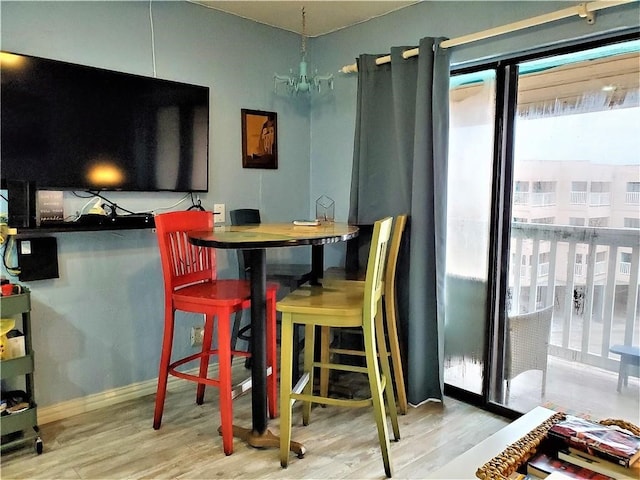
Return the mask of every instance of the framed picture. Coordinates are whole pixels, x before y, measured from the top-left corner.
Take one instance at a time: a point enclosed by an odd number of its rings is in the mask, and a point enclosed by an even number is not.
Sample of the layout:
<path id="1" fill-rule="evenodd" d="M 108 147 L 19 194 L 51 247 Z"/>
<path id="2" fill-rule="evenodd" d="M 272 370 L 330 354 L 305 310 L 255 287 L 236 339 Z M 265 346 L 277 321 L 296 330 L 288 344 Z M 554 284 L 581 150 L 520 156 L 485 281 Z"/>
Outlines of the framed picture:
<path id="1" fill-rule="evenodd" d="M 278 169 L 277 143 L 277 114 L 274 112 L 270 112 L 255 110 L 241 109 L 242 133 L 242 163 L 244 168 Z"/>

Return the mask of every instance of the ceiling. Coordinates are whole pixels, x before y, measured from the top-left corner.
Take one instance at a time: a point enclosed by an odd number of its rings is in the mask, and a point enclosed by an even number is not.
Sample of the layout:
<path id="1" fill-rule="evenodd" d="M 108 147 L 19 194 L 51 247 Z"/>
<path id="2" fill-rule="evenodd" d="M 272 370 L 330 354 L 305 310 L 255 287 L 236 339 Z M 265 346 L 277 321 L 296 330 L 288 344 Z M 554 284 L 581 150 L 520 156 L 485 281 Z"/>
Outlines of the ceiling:
<path id="1" fill-rule="evenodd" d="M 268 0 L 227 0 L 221 1 L 199 0 L 188 0 L 192 3 L 219 10 L 275 27 L 300 34 L 302 33 L 302 21 L 301 8 L 305 7 L 306 21 L 306 34 L 310 37 L 318 36 L 348 27 L 414 4 L 420 0 L 406 1 L 397 0 L 389 1 L 378 1 L 358 0 L 352 1 L 314 0 L 299 1 L 295 0 L 274 1 Z"/>

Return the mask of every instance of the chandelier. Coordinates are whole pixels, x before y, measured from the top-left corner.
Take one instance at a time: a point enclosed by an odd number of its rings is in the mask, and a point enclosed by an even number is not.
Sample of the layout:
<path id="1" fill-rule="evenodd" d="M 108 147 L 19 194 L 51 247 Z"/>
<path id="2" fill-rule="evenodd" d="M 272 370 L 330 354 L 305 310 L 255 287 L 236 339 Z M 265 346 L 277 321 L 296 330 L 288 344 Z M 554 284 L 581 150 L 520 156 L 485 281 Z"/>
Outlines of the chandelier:
<path id="1" fill-rule="evenodd" d="M 274 76 L 274 86 L 276 93 L 278 90 L 278 84 L 285 84 L 289 94 L 294 95 L 300 93 L 310 93 L 314 87 L 319 93 L 321 89 L 321 82 L 326 81 L 331 89 L 333 89 L 333 74 L 323 75 L 317 75 L 317 69 L 314 73 L 312 77 L 309 77 L 307 72 L 306 49 L 306 42 L 307 38 L 306 31 L 306 18 L 304 6 L 301 10 L 302 14 L 302 35 L 301 58 L 298 68 L 298 73 L 294 75 L 294 70 L 290 69 L 290 75 L 280 75 L 276 73 Z"/>

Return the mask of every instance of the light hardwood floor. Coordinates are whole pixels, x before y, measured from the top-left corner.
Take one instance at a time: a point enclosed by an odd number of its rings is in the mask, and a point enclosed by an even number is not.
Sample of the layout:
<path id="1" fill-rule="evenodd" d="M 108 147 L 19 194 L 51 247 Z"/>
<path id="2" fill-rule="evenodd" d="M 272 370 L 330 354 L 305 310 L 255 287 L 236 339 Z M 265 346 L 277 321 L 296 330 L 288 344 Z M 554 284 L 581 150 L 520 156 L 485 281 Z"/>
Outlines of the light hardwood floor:
<path id="1" fill-rule="evenodd" d="M 300 460 L 292 454 L 288 469 L 280 468 L 278 449 L 253 449 L 236 439 L 233 455 L 226 457 L 222 451 L 221 438 L 217 433 L 219 418 L 216 389 L 208 389 L 203 406 L 195 405 L 195 385 L 185 381 L 180 387 L 168 393 L 162 427 L 156 432 L 152 427 L 154 399 L 152 395 L 41 426 L 44 449 L 43 455 L 36 455 L 31 447 L 2 454 L 0 475 L 2 479 L 196 479 L 257 478 L 272 479 L 383 479 L 384 472 L 371 408 L 351 409 L 332 407 L 314 409 L 309 426 L 303 428 L 297 405 L 294 409 L 293 439 L 305 444 L 308 453 Z M 400 417 L 401 440 L 391 446 L 394 478 L 422 478 L 506 425 L 508 420 L 450 398 L 445 398 L 444 403 L 429 403 L 409 410 L 408 414 Z M 251 409 L 250 394 L 234 401 L 234 423 L 250 427 Z M 270 421 L 270 430 L 276 434 L 280 431 L 276 419 Z"/>

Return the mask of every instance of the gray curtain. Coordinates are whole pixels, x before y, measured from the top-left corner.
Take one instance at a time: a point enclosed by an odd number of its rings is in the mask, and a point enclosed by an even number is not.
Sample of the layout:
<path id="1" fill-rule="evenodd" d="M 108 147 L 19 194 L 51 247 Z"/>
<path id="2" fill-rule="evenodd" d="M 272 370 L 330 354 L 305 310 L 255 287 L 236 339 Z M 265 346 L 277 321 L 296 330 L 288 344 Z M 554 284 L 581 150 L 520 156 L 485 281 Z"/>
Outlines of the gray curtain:
<path id="1" fill-rule="evenodd" d="M 447 172 L 448 137 L 449 57 L 446 49 L 439 48 L 441 38 L 425 38 L 420 41 L 418 57 L 403 59 L 400 53 L 412 47 L 395 47 L 391 49 L 391 63 L 378 66 L 374 62 L 379 55 L 361 55 L 358 59 L 358 94 L 349 219 L 352 224 L 367 225 L 384 216 L 408 213 L 410 218 L 398 267 L 398 291 L 401 338 L 405 351 L 408 400 L 415 406 L 429 399 L 443 399 L 444 322 Z"/>

